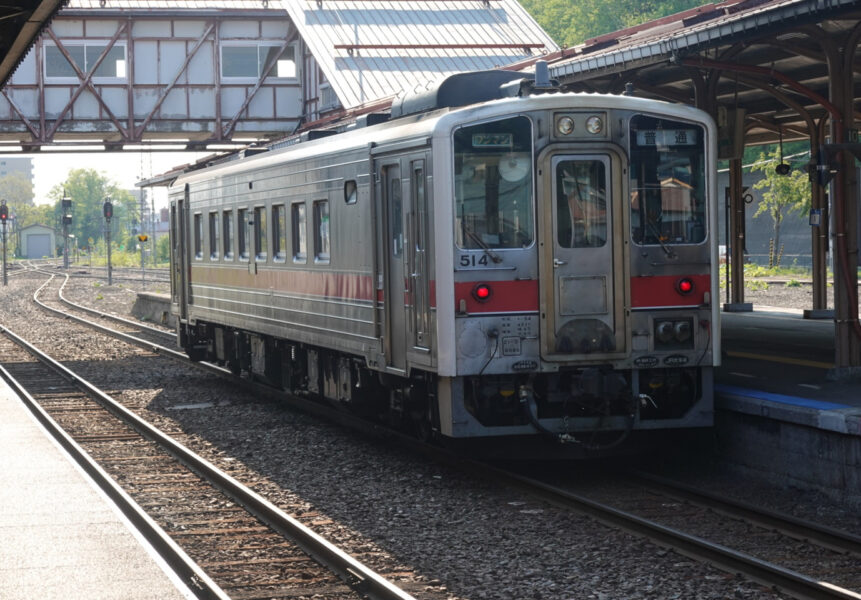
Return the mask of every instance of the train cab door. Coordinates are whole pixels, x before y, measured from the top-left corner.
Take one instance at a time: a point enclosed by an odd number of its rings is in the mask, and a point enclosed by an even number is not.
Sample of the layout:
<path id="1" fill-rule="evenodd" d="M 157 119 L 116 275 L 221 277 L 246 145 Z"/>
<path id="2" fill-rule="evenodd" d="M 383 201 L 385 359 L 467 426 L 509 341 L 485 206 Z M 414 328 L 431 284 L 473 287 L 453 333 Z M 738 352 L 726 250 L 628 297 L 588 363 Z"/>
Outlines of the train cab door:
<path id="1" fill-rule="evenodd" d="M 406 371 L 407 321 L 407 304 L 406 297 L 409 290 L 408 273 L 406 261 L 406 241 L 405 215 L 408 196 L 404 196 L 400 162 L 397 158 L 379 162 L 379 195 L 383 218 L 382 243 L 385 316 L 385 327 L 384 346 L 388 368 L 398 371 Z"/>
<path id="2" fill-rule="evenodd" d="M 545 360 L 583 362 L 611 357 L 625 352 L 626 338 L 623 244 L 621 160 L 616 153 L 563 154 L 547 152 L 539 159 L 541 167 L 539 197 L 545 200 L 539 203 L 542 247 L 541 256 L 541 326 L 542 354 Z"/>

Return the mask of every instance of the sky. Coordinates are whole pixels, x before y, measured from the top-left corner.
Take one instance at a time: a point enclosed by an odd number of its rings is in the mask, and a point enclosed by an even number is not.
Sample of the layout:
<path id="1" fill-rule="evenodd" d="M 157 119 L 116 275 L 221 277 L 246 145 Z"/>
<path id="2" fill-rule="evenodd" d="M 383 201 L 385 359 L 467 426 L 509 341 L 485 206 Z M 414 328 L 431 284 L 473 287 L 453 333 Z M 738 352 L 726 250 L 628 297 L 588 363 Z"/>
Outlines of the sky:
<path id="1" fill-rule="evenodd" d="M 212 153 L 172 152 L 78 153 L 44 153 L 29 155 L 14 154 L 8 156 L 28 156 L 33 158 L 35 204 L 49 203 L 48 194 L 55 185 L 62 184 L 66 179 L 70 170 L 81 168 L 90 168 L 100 172 L 123 189 L 135 189 L 135 182 L 169 171 L 173 167 L 190 163 Z M 167 206 L 167 197 L 166 188 L 153 188 L 156 208 Z"/>

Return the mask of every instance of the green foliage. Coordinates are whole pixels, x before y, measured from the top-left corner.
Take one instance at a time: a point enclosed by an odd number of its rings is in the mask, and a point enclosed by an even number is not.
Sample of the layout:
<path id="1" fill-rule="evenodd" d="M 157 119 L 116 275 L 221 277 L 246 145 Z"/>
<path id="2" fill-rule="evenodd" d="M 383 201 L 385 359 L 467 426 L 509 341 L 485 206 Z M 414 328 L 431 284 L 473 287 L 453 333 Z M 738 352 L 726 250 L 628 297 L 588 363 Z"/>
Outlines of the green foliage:
<path id="1" fill-rule="evenodd" d="M 170 239 L 168 235 L 163 235 L 157 239 L 156 246 L 156 263 L 169 263 L 170 259 Z"/>
<path id="2" fill-rule="evenodd" d="M 79 240 L 78 245 L 85 245 L 88 239 L 101 240 L 104 236 L 104 221 L 102 209 L 105 198 L 110 197 L 114 205 L 114 216 L 111 221 L 112 234 L 115 238 L 124 237 L 138 219 L 138 209 L 133 197 L 128 191 L 121 189 L 105 175 L 93 169 L 75 169 L 70 171 L 66 180 L 63 184 L 55 186 L 50 193 L 50 197 L 55 200 L 53 213 L 54 217 L 49 225 L 60 226 L 62 211 L 60 200 L 64 193 L 72 200 L 72 223 L 70 231 Z"/>
<path id="3" fill-rule="evenodd" d="M 745 288 L 754 291 L 764 291 L 768 289 L 769 285 L 767 281 L 754 279 L 752 280 L 745 280 Z"/>
<path id="4" fill-rule="evenodd" d="M 801 283 L 797 280 L 795 279 L 791 279 L 786 282 L 785 287 L 801 287 Z"/>
<path id="5" fill-rule="evenodd" d="M 805 267 L 792 266 L 788 267 L 771 267 L 749 263 L 743 266 L 745 280 L 746 279 L 768 277 L 787 277 L 800 276 L 804 277 L 809 275 L 809 269 Z"/>
<path id="6" fill-rule="evenodd" d="M 560 46 L 572 46 L 583 42 L 588 39 L 629 27 L 701 5 L 700 0 L 522 0 L 521 4 Z"/>
<path id="7" fill-rule="evenodd" d="M 0 177 L 0 198 L 6 201 L 12 213 L 26 206 L 33 206 L 34 198 L 33 186 L 29 178 L 20 172 L 14 171 L 4 176 Z"/>
<path id="8" fill-rule="evenodd" d="M 780 152 L 778 148 L 768 154 L 761 152 L 757 160 L 751 167 L 751 172 L 761 172 L 764 176 L 752 187 L 762 191 L 762 198 L 753 215 L 754 219 L 764 213 L 768 214 L 773 222 L 773 228 L 774 252 L 780 252 L 780 239 L 781 225 L 785 217 L 793 213 L 805 214 L 809 211 L 811 203 L 811 187 L 806 171 L 798 164 L 792 165 L 792 171 L 786 175 L 779 175 L 774 168 L 780 163 Z"/>

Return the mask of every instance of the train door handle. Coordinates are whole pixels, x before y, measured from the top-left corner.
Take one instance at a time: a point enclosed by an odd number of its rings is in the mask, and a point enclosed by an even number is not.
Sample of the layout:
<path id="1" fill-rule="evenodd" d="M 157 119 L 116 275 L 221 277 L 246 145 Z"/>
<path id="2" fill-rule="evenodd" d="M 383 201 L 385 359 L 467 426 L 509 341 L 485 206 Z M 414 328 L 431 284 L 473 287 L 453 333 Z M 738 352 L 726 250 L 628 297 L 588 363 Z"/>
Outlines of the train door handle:
<path id="1" fill-rule="evenodd" d="M 553 266 L 556 267 L 562 266 L 568 264 L 568 261 L 566 261 L 556 258 L 554 258 L 553 262 Z"/>

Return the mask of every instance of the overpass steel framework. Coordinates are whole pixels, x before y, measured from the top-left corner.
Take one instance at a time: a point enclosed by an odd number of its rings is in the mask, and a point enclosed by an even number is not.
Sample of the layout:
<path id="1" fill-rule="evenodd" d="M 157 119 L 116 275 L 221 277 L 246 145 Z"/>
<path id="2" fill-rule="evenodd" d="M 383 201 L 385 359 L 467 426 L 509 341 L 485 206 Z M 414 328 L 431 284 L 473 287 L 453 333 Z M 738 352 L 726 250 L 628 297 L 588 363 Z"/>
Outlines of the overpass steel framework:
<path id="1" fill-rule="evenodd" d="M 277 7 L 261 9 L 258 1 L 251 10 L 162 10 L 158 11 L 62 10 L 52 21 L 0 93 L 0 150 L 37 151 L 47 145 L 75 150 L 102 145 L 106 150 L 135 149 L 161 149 L 152 142 L 165 143 L 164 149 L 218 149 L 283 135 L 296 129 L 303 115 L 303 47 L 288 15 Z M 255 72 L 233 73 L 246 67 Z M 247 51 L 258 55 L 248 60 Z"/>

